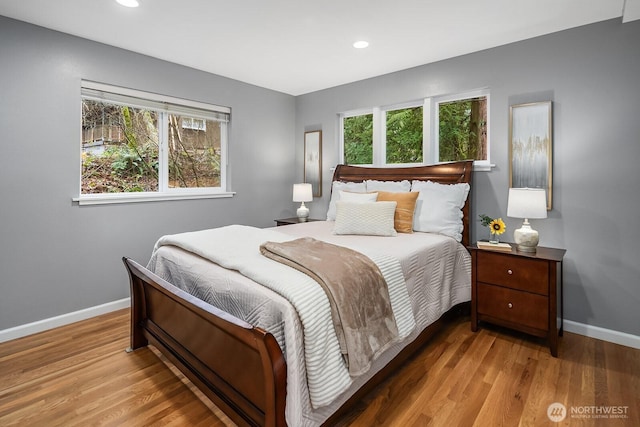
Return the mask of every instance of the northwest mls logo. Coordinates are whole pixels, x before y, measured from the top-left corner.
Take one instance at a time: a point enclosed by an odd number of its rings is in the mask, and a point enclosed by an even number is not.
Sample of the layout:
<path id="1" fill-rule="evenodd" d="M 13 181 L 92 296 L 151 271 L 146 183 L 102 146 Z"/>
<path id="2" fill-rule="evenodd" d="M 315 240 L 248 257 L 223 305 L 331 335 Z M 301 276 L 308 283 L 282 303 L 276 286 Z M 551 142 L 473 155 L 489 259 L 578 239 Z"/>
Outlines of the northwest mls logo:
<path id="1" fill-rule="evenodd" d="M 549 405 L 547 409 L 547 415 L 549 419 L 553 422 L 557 423 L 561 422 L 565 419 L 567 414 L 567 409 L 562 403 L 556 402 Z"/>
<path id="2" fill-rule="evenodd" d="M 571 406 L 569 412 L 566 407 L 566 406 L 558 402 L 556 402 L 549 405 L 547 409 L 547 417 L 553 422 L 557 423 L 562 422 L 566 417 L 584 419 L 624 419 L 628 418 L 629 406 L 592 406 L 588 405 L 578 406 Z"/>

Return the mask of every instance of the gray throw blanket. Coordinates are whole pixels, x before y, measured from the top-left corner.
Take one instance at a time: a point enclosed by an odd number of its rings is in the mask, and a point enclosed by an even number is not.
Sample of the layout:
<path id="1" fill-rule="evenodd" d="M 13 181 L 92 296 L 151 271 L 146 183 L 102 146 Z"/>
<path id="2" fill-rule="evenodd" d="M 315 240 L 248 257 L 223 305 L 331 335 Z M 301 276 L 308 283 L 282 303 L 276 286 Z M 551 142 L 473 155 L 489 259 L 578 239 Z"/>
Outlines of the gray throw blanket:
<path id="1" fill-rule="evenodd" d="M 398 330 L 391 305 L 386 281 L 377 265 L 366 256 L 353 250 L 307 237 L 281 243 L 267 242 L 261 245 L 260 250 L 263 255 L 305 273 L 317 281 L 324 289 L 330 303 L 333 322 L 341 349 L 348 366 L 350 375 L 355 376 L 360 375 L 368 370 L 372 361 L 398 337 Z"/>

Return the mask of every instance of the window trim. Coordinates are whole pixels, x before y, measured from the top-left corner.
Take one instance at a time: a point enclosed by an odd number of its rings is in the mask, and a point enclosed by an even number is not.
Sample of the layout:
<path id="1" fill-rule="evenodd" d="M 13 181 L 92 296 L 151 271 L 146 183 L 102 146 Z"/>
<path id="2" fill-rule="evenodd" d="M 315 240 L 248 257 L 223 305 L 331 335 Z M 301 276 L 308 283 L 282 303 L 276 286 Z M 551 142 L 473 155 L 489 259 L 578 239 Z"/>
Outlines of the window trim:
<path id="1" fill-rule="evenodd" d="M 339 113 L 339 157 L 344 163 L 344 118 L 369 114 L 373 114 L 373 157 L 373 164 L 360 165 L 362 166 L 391 167 L 400 167 L 442 163 L 438 160 L 439 152 L 439 103 L 448 102 L 472 98 L 487 97 L 487 160 L 474 160 L 474 171 L 490 171 L 493 166 L 490 161 L 490 135 L 491 131 L 490 106 L 490 92 L 489 87 L 470 91 L 423 98 L 419 100 L 403 102 L 385 106 L 379 106 L 370 108 L 353 110 Z M 386 112 L 408 108 L 419 107 L 423 107 L 423 163 L 386 163 Z"/>
<path id="2" fill-rule="evenodd" d="M 342 113 L 339 114 L 339 142 L 340 140 L 339 149 L 339 158 L 344 162 L 344 119 L 347 118 L 371 114 L 374 116 L 373 125 L 374 126 L 372 138 L 373 139 L 372 144 L 373 155 L 372 158 L 374 160 L 374 165 L 376 160 L 375 156 L 376 152 L 375 148 L 376 140 L 376 131 L 375 108 L 369 108 L 365 109 L 352 110 L 348 112 Z M 372 166 L 373 164 L 363 164 L 359 166 Z"/>
<path id="3" fill-rule="evenodd" d="M 237 193 L 228 191 L 212 192 L 193 191 L 173 194 L 149 192 L 113 193 L 91 194 L 86 194 L 81 197 L 74 197 L 71 201 L 76 202 L 80 205 L 88 205 L 111 204 L 161 201 L 180 200 L 206 199 L 217 198 L 225 198 L 232 197 Z"/>
<path id="4" fill-rule="evenodd" d="M 195 101 L 147 92 L 90 81 L 82 80 L 80 98 L 157 111 L 159 115 L 158 129 L 160 138 L 158 159 L 166 166 L 160 169 L 158 179 L 159 191 L 147 192 L 134 192 L 82 194 L 82 160 L 80 157 L 79 181 L 78 196 L 71 199 L 81 205 L 95 204 L 125 203 L 176 200 L 232 197 L 235 193 L 227 190 L 228 146 L 228 140 L 231 108 Z M 193 117 L 226 123 L 221 128 L 221 158 L 220 187 L 184 188 L 168 188 L 168 153 L 166 145 L 165 125 L 167 113 L 187 114 Z"/>
<path id="5" fill-rule="evenodd" d="M 429 159 L 436 163 L 441 163 L 438 161 L 439 155 L 439 104 L 447 102 L 457 101 L 472 98 L 486 97 L 487 101 L 487 159 L 483 160 L 474 160 L 474 170 L 479 171 L 487 171 L 491 170 L 490 153 L 490 138 L 491 130 L 490 107 L 490 92 L 488 88 L 471 91 L 434 97 L 425 99 L 425 104 L 429 101 L 432 115 L 429 121 L 434 124 L 429 134 L 429 146 L 431 151 Z"/>
<path id="6" fill-rule="evenodd" d="M 407 167 L 425 164 L 425 152 L 426 146 L 424 128 L 425 116 L 424 103 L 421 99 L 416 101 L 412 101 L 395 104 L 381 108 L 380 109 L 380 118 L 379 122 L 380 127 L 378 136 L 380 149 L 379 150 L 381 154 L 380 163 L 383 167 Z M 386 141 L 386 122 L 387 124 L 386 116 L 387 112 L 412 108 L 416 108 L 417 107 L 423 107 L 423 142 L 422 146 L 423 152 L 423 162 L 405 163 L 387 163 L 386 160 L 387 156 L 386 155 L 387 146 Z M 374 131 L 375 129 L 375 119 L 374 121 Z"/>

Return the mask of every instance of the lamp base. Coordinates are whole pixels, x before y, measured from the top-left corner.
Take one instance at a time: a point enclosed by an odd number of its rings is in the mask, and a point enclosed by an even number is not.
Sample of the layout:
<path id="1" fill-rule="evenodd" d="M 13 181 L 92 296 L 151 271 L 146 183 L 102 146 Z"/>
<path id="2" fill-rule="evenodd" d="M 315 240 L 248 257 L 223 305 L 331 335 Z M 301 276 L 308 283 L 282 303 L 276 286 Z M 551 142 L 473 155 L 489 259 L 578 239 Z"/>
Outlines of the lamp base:
<path id="1" fill-rule="evenodd" d="M 514 242 L 516 243 L 516 247 L 517 251 L 524 252 L 535 253 L 537 250 L 537 246 L 539 242 L 539 234 L 536 230 L 532 229 L 527 219 L 525 219 L 523 224 L 521 228 L 514 231 Z"/>
<path id="2" fill-rule="evenodd" d="M 299 222 L 306 222 L 309 216 L 309 210 L 304 204 L 304 202 L 302 202 L 300 207 L 298 208 L 296 212 L 298 219 Z"/>
<path id="3" fill-rule="evenodd" d="M 537 252 L 537 246 L 532 247 L 528 246 L 521 245 L 517 245 L 516 248 L 516 249 L 518 252 L 535 253 Z"/>

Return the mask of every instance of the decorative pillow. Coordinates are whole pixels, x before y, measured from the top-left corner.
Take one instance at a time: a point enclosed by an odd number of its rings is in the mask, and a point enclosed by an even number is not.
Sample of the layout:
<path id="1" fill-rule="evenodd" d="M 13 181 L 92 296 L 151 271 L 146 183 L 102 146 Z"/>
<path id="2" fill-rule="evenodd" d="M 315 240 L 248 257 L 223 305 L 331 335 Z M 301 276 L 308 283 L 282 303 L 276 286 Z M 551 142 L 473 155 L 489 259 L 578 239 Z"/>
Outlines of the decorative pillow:
<path id="1" fill-rule="evenodd" d="M 394 217 L 394 227 L 398 233 L 413 233 L 413 226 L 414 212 L 416 205 L 416 201 L 419 195 L 419 192 L 391 192 L 379 191 L 377 201 L 396 201 L 397 205 Z"/>
<path id="2" fill-rule="evenodd" d="M 411 183 L 407 180 L 397 181 L 387 181 L 369 180 L 365 180 L 366 187 L 366 191 L 370 192 L 375 191 L 400 192 L 409 192 L 411 187 Z"/>
<path id="3" fill-rule="evenodd" d="M 394 227 L 394 216 L 397 203 L 392 201 L 378 202 L 366 202 L 362 203 L 341 201 L 336 201 L 336 217 L 333 233 L 339 235 L 353 234 L 358 235 L 395 236 L 398 234 Z"/>
<path id="4" fill-rule="evenodd" d="M 462 220 L 463 216 L 462 209 L 467 199 L 470 188 L 469 183 L 453 184 L 442 184 L 430 181 L 413 181 L 411 192 L 420 192 L 416 205 L 413 230 L 417 231 L 438 233 L 449 236 L 460 242 L 462 238 L 463 225 Z"/>
<path id="5" fill-rule="evenodd" d="M 333 181 L 332 186 L 331 198 L 328 209 L 327 214 L 327 221 L 334 221 L 336 216 L 336 211 L 335 202 L 340 200 L 340 191 L 343 190 L 353 192 L 362 193 L 366 193 L 366 186 L 364 182 L 349 182 Z"/>
<path id="6" fill-rule="evenodd" d="M 377 201 L 378 193 L 376 192 L 372 192 L 362 193 L 352 192 L 341 190 L 340 193 L 340 201 L 353 202 L 360 203 L 369 202 L 373 202 Z"/>

